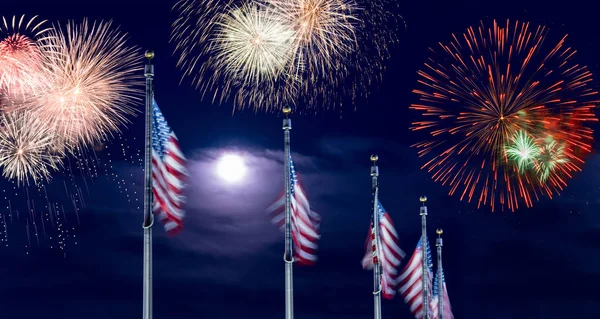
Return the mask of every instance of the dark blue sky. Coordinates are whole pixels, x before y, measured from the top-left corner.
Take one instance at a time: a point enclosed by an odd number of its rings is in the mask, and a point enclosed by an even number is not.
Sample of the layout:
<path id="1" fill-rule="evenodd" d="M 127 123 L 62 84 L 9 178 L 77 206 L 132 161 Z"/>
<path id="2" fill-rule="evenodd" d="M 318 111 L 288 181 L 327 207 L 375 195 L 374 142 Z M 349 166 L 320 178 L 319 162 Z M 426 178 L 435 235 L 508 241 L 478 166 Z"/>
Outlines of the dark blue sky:
<path id="1" fill-rule="evenodd" d="M 414 150 L 408 147 L 417 140 L 407 129 L 414 114 L 408 112 L 408 105 L 417 99 L 410 93 L 416 81 L 416 72 L 425 60 L 427 47 L 449 39 L 452 32 L 460 32 L 483 19 L 522 19 L 549 26 L 554 36 L 570 33 L 568 43 L 579 50 L 578 61 L 589 66 L 594 74 L 599 74 L 598 59 L 592 55 L 600 50 L 595 6 L 579 0 L 557 3 L 525 1 L 431 1 L 401 2 L 400 8 L 409 28 L 394 51 L 382 84 L 373 90 L 371 100 L 355 112 L 331 113 L 293 118 L 292 141 L 295 160 L 314 207 L 323 217 L 318 265 L 295 271 L 295 308 L 298 319 L 365 318 L 372 315 L 372 275 L 362 270 L 360 265 L 370 212 L 369 155 L 374 151 L 380 155 L 381 199 L 395 221 L 404 251 L 413 251 L 419 237 L 419 196 L 425 194 L 429 197 L 429 233 L 432 237 L 437 226 L 445 228 L 445 273 L 455 317 L 466 319 L 474 318 L 557 319 L 599 316 L 600 250 L 600 157 L 590 156 L 582 173 L 575 176 L 561 197 L 536 203 L 536 207 L 511 213 L 490 212 L 446 195 L 448 191 L 419 169 L 420 163 Z M 205 104 L 185 79 L 182 85 L 168 39 L 173 15 L 170 11 L 172 1 L 109 0 L 94 2 L 63 0 L 56 1 L 4 0 L 0 8 L 0 15 L 35 14 L 52 21 L 83 18 L 112 19 L 131 35 L 131 44 L 156 50 L 156 98 L 190 162 L 193 179 L 190 183 L 186 228 L 177 238 L 168 238 L 158 226 L 155 231 L 155 318 L 185 319 L 202 317 L 267 319 L 283 317 L 283 236 L 271 226 L 262 211 L 281 189 L 281 118 L 248 111 L 231 115 L 231 107 Z M 142 214 L 139 208 L 142 178 L 137 154 L 143 132 L 139 118 L 121 137 L 98 154 L 104 166 L 95 179 L 58 176 L 48 188 L 51 197 L 67 212 L 62 231 L 75 227 L 67 241 L 66 257 L 55 247 L 56 235 L 41 236 L 39 249 L 30 233 L 33 247 L 25 248 L 28 241 L 23 217 L 8 226 L 8 247 L 0 247 L 0 313 L 6 318 L 129 318 L 141 316 Z M 226 148 L 245 152 L 252 171 L 244 185 L 226 188 L 212 174 L 213 160 Z M 5 206 L 28 208 L 24 191 L 2 183 L 5 194 L 2 215 L 8 219 Z M 384 318 L 411 318 L 411 314 L 400 298 L 383 302 Z M 79 213 L 79 223 L 62 189 L 77 184 L 83 192 L 76 205 L 87 204 Z M 32 188 L 30 205 L 44 206 L 43 196 Z"/>

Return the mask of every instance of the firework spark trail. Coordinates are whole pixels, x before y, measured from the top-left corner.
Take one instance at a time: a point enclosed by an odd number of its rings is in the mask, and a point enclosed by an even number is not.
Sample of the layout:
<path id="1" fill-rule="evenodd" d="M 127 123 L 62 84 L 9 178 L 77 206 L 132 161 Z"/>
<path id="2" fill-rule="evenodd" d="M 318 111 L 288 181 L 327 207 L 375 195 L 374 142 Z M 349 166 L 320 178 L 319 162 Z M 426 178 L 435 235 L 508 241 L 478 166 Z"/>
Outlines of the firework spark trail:
<path id="1" fill-rule="evenodd" d="M 548 30 L 544 27 L 533 28 L 528 23 L 508 22 L 503 28 L 495 22 L 490 29 L 482 24 L 477 28 L 470 27 L 463 35 L 453 35 L 450 44 L 439 44 L 439 49 L 431 49 L 433 55 L 425 64 L 425 68 L 418 72 L 420 88 L 412 91 L 420 96 L 420 101 L 409 108 L 420 112 L 424 119 L 413 123 L 411 130 L 428 132 L 431 138 L 413 146 L 419 149 L 419 156 L 429 158 L 422 167 L 432 173 L 433 179 L 450 187 L 450 195 L 459 192 L 461 200 L 466 198 L 469 202 L 476 197 L 479 205 L 490 205 L 493 211 L 497 205 L 514 211 L 522 201 L 529 208 L 542 194 L 550 197 L 564 188 L 569 172 L 580 170 L 582 156 L 590 152 L 593 140 L 592 131 L 586 124 L 597 121 L 594 112 L 597 92 L 590 87 L 592 77 L 587 68 L 573 62 L 574 50 L 565 46 L 565 37 L 552 47 L 546 47 Z M 537 138 L 549 133 L 566 144 L 564 155 L 572 159 L 569 165 L 563 165 L 561 170 L 555 170 L 548 183 L 536 183 L 535 178 L 519 173 L 517 167 L 510 167 L 504 148 L 520 129 Z"/>
<path id="2" fill-rule="evenodd" d="M 27 242 L 19 242 L 18 238 L 12 235 L 13 247 L 20 246 L 25 247 L 28 254 L 40 249 L 63 249 L 68 245 L 72 244 L 77 245 L 77 239 L 75 235 L 75 224 L 79 219 L 78 212 L 83 207 L 73 195 L 78 191 L 71 188 L 63 190 L 62 185 L 52 183 L 56 182 L 64 185 L 64 182 L 52 181 L 48 185 L 40 184 L 30 187 L 17 186 L 15 181 L 12 183 L 14 192 L 12 199 L 4 198 L 7 203 L 5 206 L 8 210 L 7 214 L 10 218 L 12 209 L 20 203 L 20 207 L 23 207 L 23 211 L 27 210 L 28 214 L 19 218 L 17 209 L 17 222 L 16 229 L 22 229 L 21 227 L 25 226 L 25 230 L 29 232 Z M 69 200 L 75 211 L 60 211 L 60 202 L 50 202 L 50 197 L 54 197 L 58 195 L 58 198 L 53 199 L 60 201 Z M 52 195 L 47 193 L 51 191 L 58 192 L 65 192 L 65 195 L 56 194 Z M 29 242 L 31 236 L 35 236 L 36 246 Z M 73 218 L 69 218 L 68 214 L 72 214 Z M 0 216 L 6 212 L 0 211 Z M 14 201 L 18 203 L 13 205 Z"/>
<path id="3" fill-rule="evenodd" d="M 43 213 L 39 215 L 40 217 L 40 222 L 42 226 L 43 236 L 44 234 L 44 240 L 48 239 L 47 238 L 47 236 L 46 229 L 44 219 L 44 215 Z"/>
<path id="4" fill-rule="evenodd" d="M 25 20 L 25 14 L 18 19 L 15 15 L 11 18 L 2 17 L 0 24 L 0 93 L 4 93 L 14 99 L 22 99 L 27 95 L 38 92 L 46 85 L 43 69 L 45 62 L 44 55 L 45 51 L 50 50 L 47 42 L 51 28 L 45 27 L 46 21 L 41 21 L 35 16 L 29 20 Z"/>
<path id="5" fill-rule="evenodd" d="M 390 52 L 393 46 L 398 45 L 399 41 L 398 37 L 402 30 L 406 30 L 407 27 L 402 16 L 398 15 L 400 11 L 399 2 L 395 0 L 372 0 L 360 2 L 358 13 L 359 24 L 356 29 L 357 40 L 360 54 L 355 55 L 356 61 L 350 65 L 354 68 L 350 72 L 355 78 L 353 81 L 354 85 L 351 92 L 353 102 L 355 102 L 359 96 L 368 97 L 373 85 L 383 81 L 383 75 L 386 68 L 386 63 L 391 57 Z"/>
<path id="6" fill-rule="evenodd" d="M 27 217 L 26 222 L 26 226 L 27 243 L 28 243 L 26 247 L 27 249 L 26 254 L 29 254 L 29 250 L 31 249 L 31 244 L 30 231 L 29 220 Z"/>
<path id="7" fill-rule="evenodd" d="M 172 9 L 177 12 L 179 16 L 173 24 L 173 28 L 171 36 L 171 41 L 176 43 L 175 52 L 180 54 L 177 64 L 184 72 L 184 76 L 191 76 L 194 84 L 199 89 L 202 85 L 203 79 L 200 77 L 205 75 L 203 59 L 207 58 L 205 44 L 209 42 L 210 35 L 214 33 L 214 29 L 221 18 L 236 1 L 232 0 L 223 1 L 215 0 L 200 1 L 192 0 L 179 0 Z"/>
<path id="8" fill-rule="evenodd" d="M 50 179 L 51 171 L 56 171 L 61 167 L 63 154 L 56 155 L 49 152 L 50 147 L 55 141 L 53 131 L 38 117 L 34 114 L 28 111 L 11 111 L 0 115 L 0 165 L 4 177 L 12 180 L 16 180 L 19 185 L 23 184 L 28 185 L 30 179 L 35 183 L 46 181 Z"/>
<path id="9" fill-rule="evenodd" d="M 0 244 L 1 242 L 3 246 L 8 247 L 8 233 L 6 217 L 4 215 L 0 215 L 0 219 L 2 220 L 2 224 L 0 227 L 2 227 L 2 237 L 0 240 Z"/>
<path id="10" fill-rule="evenodd" d="M 12 206 L 10 200 L 8 200 L 8 211 L 11 222 L 12 225 L 13 219 Z"/>
<path id="11" fill-rule="evenodd" d="M 85 19 L 80 25 L 70 21 L 64 30 L 59 27 L 54 29 L 47 41 L 54 51 L 49 54 L 49 61 L 46 75 L 50 86 L 40 97 L 36 111 L 37 116 L 47 119 L 62 141 L 58 143 L 75 147 L 94 144 L 108 138 L 129 122 L 127 117 L 136 113 L 135 104 L 141 100 L 141 64 L 137 48 L 126 45 L 127 34 L 112 28 L 112 22 L 95 22 L 91 24 Z"/>

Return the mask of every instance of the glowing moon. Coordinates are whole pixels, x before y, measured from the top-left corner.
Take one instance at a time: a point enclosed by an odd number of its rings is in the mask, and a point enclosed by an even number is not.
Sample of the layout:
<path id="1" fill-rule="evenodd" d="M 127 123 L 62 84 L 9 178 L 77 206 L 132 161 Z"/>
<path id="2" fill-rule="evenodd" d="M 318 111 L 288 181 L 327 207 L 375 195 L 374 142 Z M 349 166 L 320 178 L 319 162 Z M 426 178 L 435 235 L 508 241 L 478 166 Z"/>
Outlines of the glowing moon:
<path id="1" fill-rule="evenodd" d="M 238 155 L 232 154 L 227 154 L 220 158 L 218 163 L 217 170 L 218 175 L 224 180 L 230 183 L 237 183 L 243 179 L 246 174 L 247 168 L 242 157 Z"/>

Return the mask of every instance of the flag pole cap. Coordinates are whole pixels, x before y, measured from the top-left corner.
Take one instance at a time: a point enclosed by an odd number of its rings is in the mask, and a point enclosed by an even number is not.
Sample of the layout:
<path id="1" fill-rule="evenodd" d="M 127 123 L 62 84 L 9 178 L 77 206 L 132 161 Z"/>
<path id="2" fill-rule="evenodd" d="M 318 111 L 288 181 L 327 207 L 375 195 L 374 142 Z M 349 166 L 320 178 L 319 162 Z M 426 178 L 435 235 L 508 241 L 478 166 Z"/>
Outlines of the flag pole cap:
<path id="1" fill-rule="evenodd" d="M 425 203 L 427 201 L 427 197 L 425 196 L 421 196 L 420 198 L 420 202 Z"/>
<path id="2" fill-rule="evenodd" d="M 443 230 L 441 229 L 437 229 L 436 232 L 438 236 L 441 236 L 443 234 Z"/>
<path id="3" fill-rule="evenodd" d="M 290 114 L 292 111 L 291 107 L 287 106 L 285 107 L 284 107 L 282 111 L 285 116 L 286 114 L 286 116 Z"/>
<path id="4" fill-rule="evenodd" d="M 147 50 L 145 53 L 145 57 L 149 60 L 153 59 L 155 56 L 155 55 L 154 51 L 150 50 Z"/>
<path id="5" fill-rule="evenodd" d="M 375 164 L 378 160 L 378 156 L 376 155 L 371 155 L 370 160 Z"/>

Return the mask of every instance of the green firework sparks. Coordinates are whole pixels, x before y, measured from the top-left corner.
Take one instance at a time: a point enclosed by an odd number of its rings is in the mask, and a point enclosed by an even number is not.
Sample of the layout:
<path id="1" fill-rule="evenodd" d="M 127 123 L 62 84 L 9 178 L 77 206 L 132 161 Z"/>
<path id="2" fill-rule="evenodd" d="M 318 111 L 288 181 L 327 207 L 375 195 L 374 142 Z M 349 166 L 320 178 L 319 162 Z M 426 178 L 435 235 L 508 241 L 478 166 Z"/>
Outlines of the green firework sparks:
<path id="1" fill-rule="evenodd" d="M 552 172 L 560 165 L 566 163 L 568 161 L 564 152 L 564 144 L 559 143 L 550 136 L 546 137 L 548 138 L 539 139 L 538 143 L 540 151 L 535 164 L 535 170 L 540 182 L 545 183 Z"/>
<path id="2" fill-rule="evenodd" d="M 516 161 L 519 172 L 522 173 L 527 170 L 535 167 L 535 160 L 540 154 L 540 148 L 536 143 L 534 138 L 524 131 L 520 129 L 511 139 L 505 150 L 509 160 Z"/>

